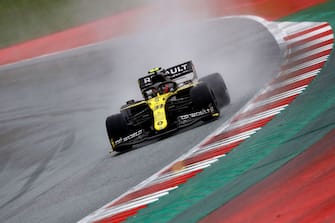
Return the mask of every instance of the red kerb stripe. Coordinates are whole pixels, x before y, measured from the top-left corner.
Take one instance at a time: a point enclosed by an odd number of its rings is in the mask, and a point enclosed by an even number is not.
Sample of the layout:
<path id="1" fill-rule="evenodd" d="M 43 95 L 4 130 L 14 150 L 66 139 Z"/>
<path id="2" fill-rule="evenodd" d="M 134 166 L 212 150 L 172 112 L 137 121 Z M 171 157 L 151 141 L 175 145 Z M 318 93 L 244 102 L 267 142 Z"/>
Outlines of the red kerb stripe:
<path id="1" fill-rule="evenodd" d="M 316 76 L 313 76 L 302 80 L 285 86 L 271 91 L 265 93 L 257 97 L 255 101 L 261 101 L 276 95 L 292 90 L 309 84 L 315 77 Z"/>
<path id="2" fill-rule="evenodd" d="M 294 95 L 289 97 L 270 103 L 265 105 L 257 108 L 253 109 L 241 114 L 238 118 L 242 119 L 243 118 L 247 118 L 253 115 L 264 112 L 268 110 L 270 110 L 284 105 L 289 104 L 298 96 L 296 95 Z"/>
<path id="3" fill-rule="evenodd" d="M 119 213 L 115 215 L 104 218 L 97 221 L 94 221 L 94 223 L 119 223 L 124 221 L 129 217 L 135 215 L 139 210 L 147 207 L 147 205 L 144 205 Z"/>
<path id="4" fill-rule="evenodd" d="M 325 63 L 325 61 L 323 61 L 316 64 L 298 70 L 287 74 L 282 75 L 276 78 L 271 84 L 272 85 L 279 83 L 292 78 L 302 75 L 306 73 L 314 71 L 318 69 L 322 68 Z"/>
<path id="5" fill-rule="evenodd" d="M 306 29 L 302 31 L 295 33 L 291 35 L 286 36 L 286 37 L 283 39 L 287 41 L 298 37 L 306 34 L 323 28 L 329 26 L 328 23 L 325 23 L 320 25 L 307 29 Z"/>
<path id="6" fill-rule="evenodd" d="M 228 153 L 233 149 L 239 145 L 243 140 L 237 142 L 227 145 L 229 146 L 220 146 L 216 148 L 202 153 L 186 159 L 182 162 L 186 165 L 190 165 L 196 163 L 213 158 L 213 157 L 223 155 Z"/>
<path id="7" fill-rule="evenodd" d="M 118 205 L 143 196 L 155 193 L 156 192 L 169 188 L 177 186 L 184 183 L 190 178 L 194 176 L 198 173 L 202 171 L 203 170 L 197 170 L 192 172 L 191 172 L 163 182 L 149 186 L 133 192 L 127 195 L 109 206 L 107 207 L 110 207 Z"/>
<path id="8" fill-rule="evenodd" d="M 284 65 L 284 69 L 289 69 L 294 67 L 300 64 L 302 64 L 309 61 L 319 58 L 323 57 L 324 56 L 330 55 L 330 54 L 332 50 L 330 49 L 328 50 L 326 50 L 319 53 L 308 56 L 299 60 L 293 62 L 285 66 Z"/>
<path id="9" fill-rule="evenodd" d="M 289 56 L 288 54 L 288 58 L 291 58 L 296 56 L 299 55 L 303 54 L 316 49 L 319 48 L 320 48 L 333 43 L 334 40 L 333 39 L 329 39 L 329 40 L 324 41 L 316 44 L 309 47 L 304 48 L 300 50 L 295 51 L 295 52 L 290 54 Z"/>
<path id="10" fill-rule="evenodd" d="M 293 48 L 297 46 L 302 45 L 308 42 L 313 41 L 317 39 L 321 38 L 325 36 L 333 34 L 333 32 L 330 28 L 330 30 L 326 31 L 310 37 L 303 39 L 299 41 L 293 42 L 289 44 L 288 43 L 288 47 Z"/>

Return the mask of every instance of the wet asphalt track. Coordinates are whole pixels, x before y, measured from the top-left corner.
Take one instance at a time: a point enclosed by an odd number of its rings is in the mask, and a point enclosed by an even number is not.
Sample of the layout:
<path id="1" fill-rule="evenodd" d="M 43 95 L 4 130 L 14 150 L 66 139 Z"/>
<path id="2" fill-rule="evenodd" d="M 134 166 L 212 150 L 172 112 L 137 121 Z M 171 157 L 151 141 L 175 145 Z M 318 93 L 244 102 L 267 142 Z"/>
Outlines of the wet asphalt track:
<path id="1" fill-rule="evenodd" d="M 250 97 L 277 73 L 280 62 L 279 49 L 268 31 L 256 22 L 245 19 L 226 19 L 191 28 L 183 28 L 122 38 L 57 56 L 39 59 L 33 62 L 18 64 L 0 69 L 0 222 L 7 223 L 30 222 L 76 222 L 153 174 L 188 150 L 235 113 Z M 122 103 L 134 96 L 140 98 L 136 80 L 149 69 L 156 66 L 169 66 L 192 59 L 200 77 L 213 72 L 219 72 L 223 74 L 231 94 L 232 104 L 222 110 L 223 116 L 217 121 L 186 131 L 163 140 L 122 154 L 108 155 L 109 146 L 105 131 L 104 121 L 107 116 L 117 112 Z"/>

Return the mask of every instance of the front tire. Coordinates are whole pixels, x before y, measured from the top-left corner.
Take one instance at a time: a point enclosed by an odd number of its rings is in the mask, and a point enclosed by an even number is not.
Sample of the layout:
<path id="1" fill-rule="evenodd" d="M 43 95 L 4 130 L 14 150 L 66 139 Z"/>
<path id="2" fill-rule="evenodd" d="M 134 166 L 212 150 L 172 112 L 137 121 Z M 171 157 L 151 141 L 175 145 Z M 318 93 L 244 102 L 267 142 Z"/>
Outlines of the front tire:
<path id="1" fill-rule="evenodd" d="M 208 106 L 212 105 L 217 108 L 217 104 L 215 96 L 210 88 L 205 83 L 201 83 L 191 89 L 190 94 L 193 105 L 196 109 L 200 109 L 210 107 Z"/>
<path id="2" fill-rule="evenodd" d="M 117 147 L 115 144 L 115 140 L 116 140 L 128 134 L 128 126 L 125 118 L 123 114 L 119 113 L 120 114 L 115 114 L 108 117 L 107 116 L 106 123 L 106 128 L 108 137 L 114 151 L 118 151 L 131 148 L 131 146 L 121 146 Z"/>
<path id="3" fill-rule="evenodd" d="M 217 101 L 217 105 L 220 109 L 230 103 L 230 98 L 227 87 L 224 80 L 220 74 L 218 73 L 215 73 L 208 75 L 200 79 L 200 81 L 207 84 L 210 89 L 212 89 Z"/>

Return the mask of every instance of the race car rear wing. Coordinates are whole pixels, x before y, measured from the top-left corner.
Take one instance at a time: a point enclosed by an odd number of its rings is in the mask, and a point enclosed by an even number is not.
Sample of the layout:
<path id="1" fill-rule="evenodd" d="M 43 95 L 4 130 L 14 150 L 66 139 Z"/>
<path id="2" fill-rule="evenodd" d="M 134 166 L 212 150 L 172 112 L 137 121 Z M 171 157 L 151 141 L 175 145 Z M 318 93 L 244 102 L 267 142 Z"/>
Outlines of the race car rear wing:
<path id="1" fill-rule="evenodd" d="M 193 80 L 197 79 L 197 75 L 193 65 L 192 61 L 188 61 L 186 62 L 166 69 L 166 71 L 167 71 L 165 76 L 171 80 L 175 81 L 178 84 L 189 81 L 193 81 Z M 153 85 L 154 84 L 152 80 L 153 78 L 156 74 L 152 74 L 138 79 L 138 83 L 141 90 L 149 87 Z"/>

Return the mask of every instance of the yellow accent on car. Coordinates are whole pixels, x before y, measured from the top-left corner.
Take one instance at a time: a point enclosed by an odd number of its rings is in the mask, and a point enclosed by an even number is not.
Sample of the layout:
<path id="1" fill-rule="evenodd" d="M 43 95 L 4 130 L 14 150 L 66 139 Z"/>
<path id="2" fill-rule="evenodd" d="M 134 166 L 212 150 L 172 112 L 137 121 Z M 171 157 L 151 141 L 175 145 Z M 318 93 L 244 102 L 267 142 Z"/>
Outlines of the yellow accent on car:
<path id="1" fill-rule="evenodd" d="M 168 124 L 165 107 L 167 99 L 172 95 L 174 94 L 174 92 L 171 92 L 163 94 L 158 94 L 157 96 L 153 98 L 148 100 L 147 102 L 150 108 L 153 112 L 154 122 L 154 129 L 158 131 L 160 131 L 166 128 Z"/>
<path id="2" fill-rule="evenodd" d="M 162 68 L 158 67 L 156 68 L 151 69 L 147 72 L 150 74 L 154 73 L 160 70 Z"/>
<path id="3" fill-rule="evenodd" d="M 130 108 L 135 107 L 142 104 L 147 104 L 147 101 L 140 101 L 138 102 L 133 104 L 120 109 L 120 111 L 122 111 Z"/>
<path id="4" fill-rule="evenodd" d="M 115 143 L 112 137 L 110 140 L 113 150 L 115 147 Z"/>
<path id="5" fill-rule="evenodd" d="M 167 100 L 172 96 L 177 94 L 178 92 L 196 85 L 197 84 L 192 83 L 192 84 L 185 85 L 181 87 L 175 91 L 162 94 L 157 93 L 157 96 L 146 101 L 148 105 L 153 112 L 154 120 L 154 128 L 156 131 L 160 131 L 165 129 L 166 128 L 168 124 L 165 107 Z"/>
<path id="6" fill-rule="evenodd" d="M 213 117 L 217 117 L 221 114 L 217 113 L 213 113 L 212 115 Z"/>

